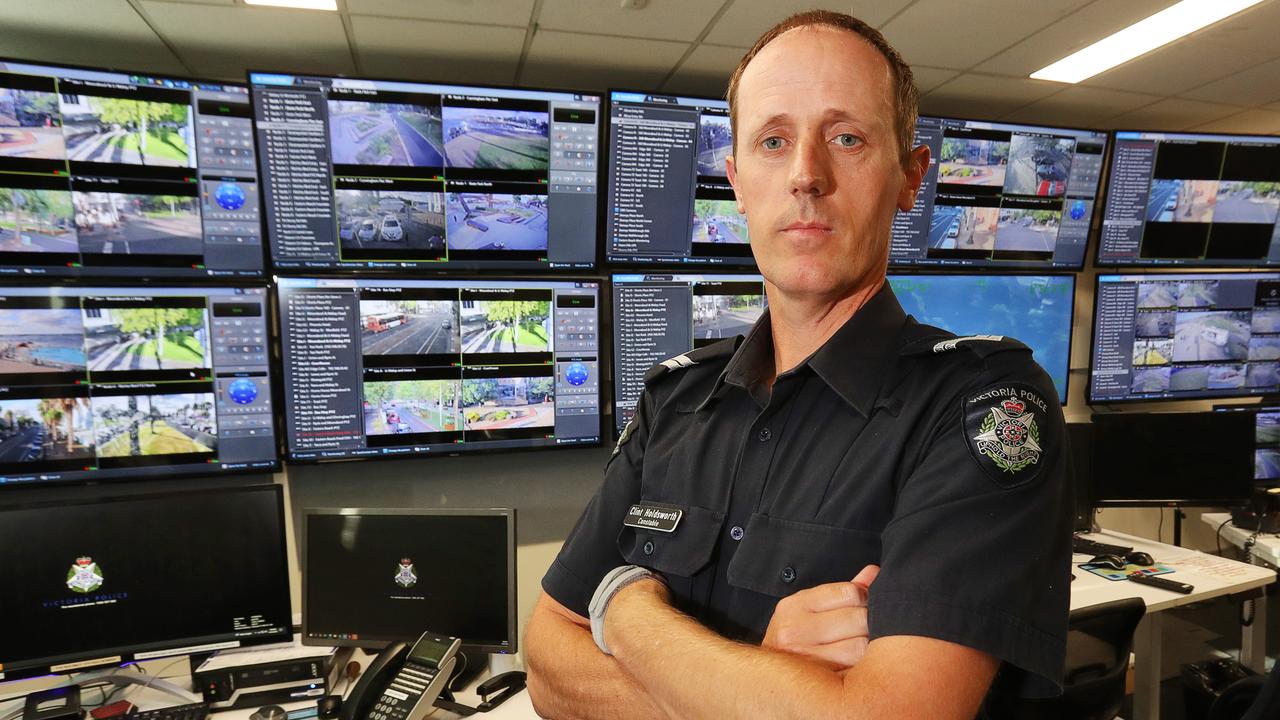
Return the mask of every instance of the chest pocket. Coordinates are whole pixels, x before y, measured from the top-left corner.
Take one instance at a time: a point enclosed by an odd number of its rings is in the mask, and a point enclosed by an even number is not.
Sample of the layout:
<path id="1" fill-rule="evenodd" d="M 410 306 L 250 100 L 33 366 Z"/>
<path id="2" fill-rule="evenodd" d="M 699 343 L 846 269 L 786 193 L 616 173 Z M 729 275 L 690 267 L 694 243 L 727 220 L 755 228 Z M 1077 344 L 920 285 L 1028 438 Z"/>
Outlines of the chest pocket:
<path id="1" fill-rule="evenodd" d="M 620 553 L 629 563 L 658 571 L 664 575 L 679 607 L 690 600 L 693 576 L 708 565 L 715 547 L 724 517 L 723 513 L 696 506 L 684 508 L 684 514 L 674 532 L 668 533 L 647 529 L 624 526 L 618 535 L 617 542 Z"/>
<path id="2" fill-rule="evenodd" d="M 801 590 L 830 582 L 849 581 L 867 564 L 879 564 L 881 555 L 881 541 L 878 533 L 776 518 L 756 513 L 750 517 L 740 545 L 728 567 L 727 577 L 729 585 L 780 598 Z"/>

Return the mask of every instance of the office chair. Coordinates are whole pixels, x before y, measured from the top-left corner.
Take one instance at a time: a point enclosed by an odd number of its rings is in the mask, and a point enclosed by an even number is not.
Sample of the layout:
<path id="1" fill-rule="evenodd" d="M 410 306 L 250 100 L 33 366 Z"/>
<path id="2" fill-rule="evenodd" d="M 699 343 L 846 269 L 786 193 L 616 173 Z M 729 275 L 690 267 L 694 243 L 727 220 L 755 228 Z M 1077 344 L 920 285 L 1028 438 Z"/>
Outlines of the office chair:
<path id="1" fill-rule="evenodd" d="M 1268 720 L 1280 717 L 1280 659 L 1278 659 L 1268 676 L 1255 676 L 1239 680 L 1226 688 L 1210 707 L 1207 720 Z"/>
<path id="2" fill-rule="evenodd" d="M 1023 699 L 992 694 L 988 699 L 987 712 L 991 720 L 1110 720 L 1119 714 L 1125 694 L 1125 683 L 1134 631 L 1145 613 L 1145 602 L 1140 598 L 1128 598 L 1073 611 L 1070 615 L 1064 687 L 1062 696 L 1043 699 Z"/>

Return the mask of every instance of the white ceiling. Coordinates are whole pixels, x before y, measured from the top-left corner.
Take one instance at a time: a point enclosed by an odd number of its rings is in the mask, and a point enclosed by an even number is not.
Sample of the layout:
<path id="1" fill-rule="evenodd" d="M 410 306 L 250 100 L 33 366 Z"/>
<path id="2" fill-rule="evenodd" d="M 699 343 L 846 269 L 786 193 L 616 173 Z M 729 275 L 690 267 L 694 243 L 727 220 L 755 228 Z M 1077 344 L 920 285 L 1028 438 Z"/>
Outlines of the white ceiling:
<path id="1" fill-rule="evenodd" d="M 356 74 L 381 77 L 600 89 L 618 87 L 722 95 L 727 77 L 756 36 L 774 22 L 813 3 L 794 0 L 651 0 L 640 10 L 622 9 L 620 0 L 338 0 L 340 13 L 247 7 L 235 0 L 0 0 L 0 56 L 96 65 L 204 77 L 243 79 L 246 69 Z M 1075 86 L 1031 80 L 1027 74 L 1174 2 L 1164 0 L 859 0 L 822 5 L 850 12 L 879 27 L 914 67 L 925 112 L 1100 127 L 1280 133 L 1280 44 L 1273 39 L 1280 26 L 1280 0 L 1273 0 Z"/>

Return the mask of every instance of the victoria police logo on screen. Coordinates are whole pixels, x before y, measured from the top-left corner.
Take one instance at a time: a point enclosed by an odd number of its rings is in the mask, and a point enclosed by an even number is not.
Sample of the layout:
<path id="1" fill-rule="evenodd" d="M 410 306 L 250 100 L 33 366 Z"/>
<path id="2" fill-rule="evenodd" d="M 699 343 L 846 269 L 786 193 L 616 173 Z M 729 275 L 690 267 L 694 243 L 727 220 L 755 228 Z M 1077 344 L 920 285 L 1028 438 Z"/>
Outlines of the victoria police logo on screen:
<path id="1" fill-rule="evenodd" d="M 67 587 L 73 591 L 80 593 L 91 593 L 101 587 L 104 581 L 104 576 L 100 567 L 88 556 L 83 556 L 76 559 L 68 572 L 66 580 Z"/>
<path id="2" fill-rule="evenodd" d="M 397 585 L 406 588 L 414 587 L 418 580 L 413 562 L 410 558 L 404 558 L 400 560 L 396 576 L 394 579 Z"/>
<path id="3" fill-rule="evenodd" d="M 1004 487 L 1013 487 L 1029 480 L 1035 475 L 1045 450 L 1041 442 L 1042 423 L 1048 411 L 1047 404 L 1033 389 L 1019 384 L 991 388 L 968 398 L 964 415 L 966 437 L 976 460 L 985 467 L 992 479 Z"/>

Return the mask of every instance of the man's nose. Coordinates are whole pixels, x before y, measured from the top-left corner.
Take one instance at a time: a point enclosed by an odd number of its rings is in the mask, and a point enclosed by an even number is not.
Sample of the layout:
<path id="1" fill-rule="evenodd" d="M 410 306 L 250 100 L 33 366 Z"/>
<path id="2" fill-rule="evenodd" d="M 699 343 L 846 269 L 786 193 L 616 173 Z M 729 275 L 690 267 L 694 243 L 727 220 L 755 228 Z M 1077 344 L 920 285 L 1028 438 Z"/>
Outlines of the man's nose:
<path id="1" fill-rule="evenodd" d="M 799 142 L 793 158 L 790 182 L 792 194 L 802 194 L 820 196 L 827 194 L 832 184 L 830 162 L 830 158 L 826 150 L 825 142 L 805 139 Z"/>

